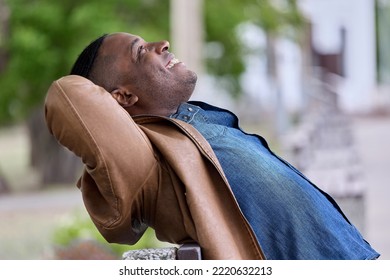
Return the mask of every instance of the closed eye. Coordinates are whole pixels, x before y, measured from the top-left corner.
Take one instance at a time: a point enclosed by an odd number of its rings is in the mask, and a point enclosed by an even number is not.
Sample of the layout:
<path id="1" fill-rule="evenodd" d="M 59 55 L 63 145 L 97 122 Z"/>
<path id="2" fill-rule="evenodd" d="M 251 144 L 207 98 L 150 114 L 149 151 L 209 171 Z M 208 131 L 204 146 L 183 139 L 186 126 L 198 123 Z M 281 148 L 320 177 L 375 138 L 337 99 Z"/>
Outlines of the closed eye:
<path id="1" fill-rule="evenodd" d="M 140 45 L 138 48 L 137 53 L 137 60 L 139 60 L 141 56 L 145 53 L 146 53 L 147 50 L 144 45 Z"/>

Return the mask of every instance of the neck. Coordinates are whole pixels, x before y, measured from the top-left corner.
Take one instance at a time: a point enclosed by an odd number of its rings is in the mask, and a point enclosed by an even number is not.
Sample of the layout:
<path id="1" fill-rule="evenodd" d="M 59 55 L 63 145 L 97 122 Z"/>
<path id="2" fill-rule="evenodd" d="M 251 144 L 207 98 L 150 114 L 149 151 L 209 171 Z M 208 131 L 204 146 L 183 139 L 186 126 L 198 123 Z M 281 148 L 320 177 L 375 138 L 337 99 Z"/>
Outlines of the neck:
<path id="1" fill-rule="evenodd" d="M 157 110 L 143 110 L 139 108 L 136 108 L 136 106 L 131 106 L 133 107 L 125 108 L 128 113 L 132 116 L 143 115 L 151 115 L 168 117 L 173 114 L 176 113 L 178 107 L 171 109 L 164 108 L 160 108 Z"/>

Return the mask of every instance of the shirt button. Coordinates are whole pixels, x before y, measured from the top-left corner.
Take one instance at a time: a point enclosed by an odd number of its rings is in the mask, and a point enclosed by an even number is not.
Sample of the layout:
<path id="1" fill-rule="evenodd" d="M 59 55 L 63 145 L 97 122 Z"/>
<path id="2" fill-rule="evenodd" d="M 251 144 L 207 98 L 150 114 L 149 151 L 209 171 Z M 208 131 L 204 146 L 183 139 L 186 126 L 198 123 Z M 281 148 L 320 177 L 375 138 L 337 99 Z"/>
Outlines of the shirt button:
<path id="1" fill-rule="evenodd" d="M 186 109 L 191 112 L 194 110 L 193 108 L 189 107 Z"/>
<path id="2" fill-rule="evenodd" d="M 189 119 L 189 118 L 186 114 L 184 117 L 183 115 L 183 120 L 186 121 L 190 120 Z"/>

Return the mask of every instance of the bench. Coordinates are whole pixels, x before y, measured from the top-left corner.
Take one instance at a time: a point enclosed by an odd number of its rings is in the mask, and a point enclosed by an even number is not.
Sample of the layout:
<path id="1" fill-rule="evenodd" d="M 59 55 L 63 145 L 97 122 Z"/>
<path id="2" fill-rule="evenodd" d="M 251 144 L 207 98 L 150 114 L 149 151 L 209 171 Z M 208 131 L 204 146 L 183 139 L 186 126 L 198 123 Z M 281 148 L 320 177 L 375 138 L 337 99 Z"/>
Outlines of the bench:
<path id="1" fill-rule="evenodd" d="M 184 244 L 179 247 L 159 248 L 142 249 L 136 250 L 131 250 L 124 253 L 122 257 L 123 260 L 201 260 L 202 258 L 201 253 L 201 249 L 199 245 L 195 243 L 187 243 L 189 244 Z"/>

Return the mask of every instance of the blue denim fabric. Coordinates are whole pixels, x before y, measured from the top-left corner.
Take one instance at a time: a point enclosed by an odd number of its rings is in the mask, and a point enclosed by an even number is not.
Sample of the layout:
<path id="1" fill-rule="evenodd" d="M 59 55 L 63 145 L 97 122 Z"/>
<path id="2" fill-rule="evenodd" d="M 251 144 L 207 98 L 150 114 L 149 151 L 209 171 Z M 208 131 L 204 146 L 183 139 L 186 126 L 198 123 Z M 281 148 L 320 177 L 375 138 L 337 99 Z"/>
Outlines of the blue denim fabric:
<path id="1" fill-rule="evenodd" d="M 233 192 L 244 215 L 252 227 L 267 258 L 272 259 L 374 259 L 380 256 L 363 238 L 356 228 L 349 222 L 333 199 L 314 185 L 301 173 L 288 163 L 273 153 L 269 148 L 266 142 L 262 137 L 245 133 L 239 128 L 237 117 L 231 112 L 200 102 L 191 102 L 182 104 L 172 117 L 186 122 L 192 125 L 207 139 L 217 156 L 231 186 Z"/>

